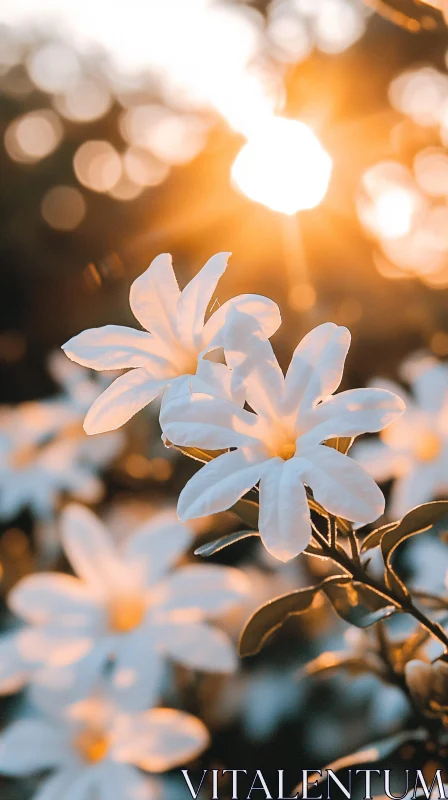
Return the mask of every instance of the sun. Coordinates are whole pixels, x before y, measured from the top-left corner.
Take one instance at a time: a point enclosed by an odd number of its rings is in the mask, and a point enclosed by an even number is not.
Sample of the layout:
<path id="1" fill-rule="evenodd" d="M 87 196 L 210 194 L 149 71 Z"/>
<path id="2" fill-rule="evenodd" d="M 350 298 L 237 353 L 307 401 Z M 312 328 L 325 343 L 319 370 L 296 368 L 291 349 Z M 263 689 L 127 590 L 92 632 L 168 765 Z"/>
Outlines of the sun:
<path id="1" fill-rule="evenodd" d="M 249 198 L 266 206 L 275 211 L 290 215 L 302 210 L 314 208 L 319 205 L 327 192 L 332 170 L 332 160 L 310 128 L 301 121 L 278 117 L 272 117 L 257 133 L 250 137 L 236 158 L 231 172 L 234 185 Z"/>

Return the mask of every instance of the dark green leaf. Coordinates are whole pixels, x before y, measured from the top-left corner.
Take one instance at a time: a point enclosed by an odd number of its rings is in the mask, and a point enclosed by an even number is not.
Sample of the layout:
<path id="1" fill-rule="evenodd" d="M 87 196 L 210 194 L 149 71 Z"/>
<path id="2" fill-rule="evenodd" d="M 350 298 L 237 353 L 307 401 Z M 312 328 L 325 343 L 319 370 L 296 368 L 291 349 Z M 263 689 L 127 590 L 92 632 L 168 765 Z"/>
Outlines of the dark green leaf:
<path id="1" fill-rule="evenodd" d="M 351 579 L 347 576 L 331 576 L 316 586 L 302 589 L 277 597 L 258 609 L 248 621 L 241 634 L 239 645 L 239 652 L 241 656 L 254 655 L 260 651 L 267 640 L 277 629 L 281 627 L 289 616 L 303 613 L 310 609 L 316 597 L 324 586 L 335 580 L 342 581 Z"/>
<path id="2" fill-rule="evenodd" d="M 357 627 L 364 628 L 374 624 L 380 620 L 388 617 L 396 611 L 396 607 L 390 604 L 389 600 L 380 593 L 356 581 L 341 583 L 333 582 L 322 587 L 336 612 L 342 619 Z"/>
<path id="3" fill-rule="evenodd" d="M 356 656 L 350 653 L 338 652 L 324 652 L 305 666 L 303 673 L 309 676 L 321 675 L 335 672 L 342 669 L 348 671 L 350 675 L 356 676 L 366 673 L 370 674 L 377 671 L 377 666 L 367 659 L 360 656 Z"/>
<path id="4" fill-rule="evenodd" d="M 381 539 L 380 546 L 386 570 L 385 578 L 388 586 L 403 599 L 409 598 L 409 592 L 404 584 L 393 570 L 391 559 L 394 552 L 399 545 L 408 538 L 425 531 L 448 514 L 448 501 L 436 501 L 418 506 L 406 514 L 397 526 L 385 532 Z"/>
<path id="5" fill-rule="evenodd" d="M 389 523 L 377 529 L 368 535 L 364 541 L 361 548 L 362 553 L 380 544 L 388 550 L 393 549 L 402 541 L 409 536 L 428 530 L 432 526 L 448 515 L 448 501 L 434 501 L 415 507 L 410 511 L 399 521 Z"/>
<path id="6" fill-rule="evenodd" d="M 384 534 L 389 531 L 395 529 L 399 524 L 399 522 L 394 522 L 392 523 L 388 523 L 373 531 L 365 538 L 361 546 L 361 554 L 379 545 Z"/>
<path id="7" fill-rule="evenodd" d="M 232 533 L 213 541 L 204 544 L 195 550 L 194 554 L 199 556 L 208 557 L 220 551 L 230 545 L 242 540 L 250 537 L 259 536 L 259 532 L 252 530 L 245 530 Z"/>

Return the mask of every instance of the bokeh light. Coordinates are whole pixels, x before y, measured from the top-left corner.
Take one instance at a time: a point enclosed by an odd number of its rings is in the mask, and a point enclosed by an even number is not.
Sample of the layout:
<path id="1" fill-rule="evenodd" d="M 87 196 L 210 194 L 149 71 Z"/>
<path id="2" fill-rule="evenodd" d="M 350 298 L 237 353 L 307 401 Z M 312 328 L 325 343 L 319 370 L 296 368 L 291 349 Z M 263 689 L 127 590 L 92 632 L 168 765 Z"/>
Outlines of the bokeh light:
<path id="1" fill-rule="evenodd" d="M 83 77 L 62 94 L 58 95 L 54 98 L 54 106 L 61 115 L 74 122 L 83 123 L 99 119 L 108 112 L 112 104 L 112 97 L 110 91 L 105 84 L 88 77 Z"/>
<path id="2" fill-rule="evenodd" d="M 64 231 L 71 231 L 79 226 L 86 214 L 86 204 L 83 195 L 77 188 L 69 186 L 60 185 L 54 187 L 47 192 L 44 196 L 41 203 L 41 210 L 42 216 L 46 223 L 55 230 Z"/>
<path id="3" fill-rule="evenodd" d="M 108 142 L 103 140 L 90 140 L 81 145 L 75 154 L 73 163 L 76 176 L 82 185 L 96 192 L 108 192 L 118 183 L 122 173 L 122 163 L 119 155 L 115 148 Z"/>
<path id="4" fill-rule="evenodd" d="M 321 202 L 326 193 L 331 175 L 332 165 L 331 159 L 309 127 L 300 121 L 273 117 L 257 135 L 246 143 L 234 162 L 232 169 L 232 179 L 237 188 L 251 199 L 263 204 L 276 211 L 291 215 L 300 210 L 313 208 Z"/>
<path id="5" fill-rule="evenodd" d="M 23 163 L 34 163 L 51 154 L 58 146 L 62 138 L 63 132 L 61 121 L 56 113 L 48 109 L 29 112 L 14 120 L 6 130 L 4 140 L 6 151 L 13 160 Z"/>
<path id="6" fill-rule="evenodd" d="M 73 85 L 80 75 L 81 69 L 79 57 L 73 50 L 58 42 L 48 42 L 32 52 L 27 61 L 28 72 L 34 84 L 40 89 L 49 93 L 61 92 Z"/>

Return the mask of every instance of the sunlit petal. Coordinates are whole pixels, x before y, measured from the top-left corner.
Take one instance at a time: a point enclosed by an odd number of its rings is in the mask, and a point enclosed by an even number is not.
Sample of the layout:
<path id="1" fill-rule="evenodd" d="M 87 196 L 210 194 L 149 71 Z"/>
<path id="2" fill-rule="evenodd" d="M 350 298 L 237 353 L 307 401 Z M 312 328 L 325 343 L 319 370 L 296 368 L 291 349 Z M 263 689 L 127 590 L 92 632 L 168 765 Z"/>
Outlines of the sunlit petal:
<path id="1" fill-rule="evenodd" d="M 201 338 L 205 314 L 219 279 L 226 270 L 228 258 L 232 254 L 223 252 L 212 256 L 198 273 L 194 277 L 182 292 L 178 305 L 177 328 L 179 338 L 188 346 L 196 346 L 201 349 Z"/>
<path id="2" fill-rule="evenodd" d="M 172 265 L 172 260 L 169 254 L 164 253 L 156 257 L 145 272 L 133 282 L 130 292 L 130 305 L 134 315 L 144 328 L 154 334 L 161 336 L 175 337 L 177 307 L 180 293 Z"/>
<path id="3" fill-rule="evenodd" d="M 260 501 L 259 524 L 261 538 L 266 549 L 276 558 L 284 562 L 293 558 L 303 551 L 309 543 L 311 536 L 310 514 L 304 486 L 294 458 L 285 462 L 279 458 L 271 461 L 260 482 Z"/>
<path id="4" fill-rule="evenodd" d="M 92 405 L 85 419 L 84 428 L 88 434 L 96 434 L 117 429 L 126 422 L 162 392 L 167 380 L 153 380 L 148 372 L 143 368 L 137 368 L 130 371 L 116 379 L 100 396 Z"/>

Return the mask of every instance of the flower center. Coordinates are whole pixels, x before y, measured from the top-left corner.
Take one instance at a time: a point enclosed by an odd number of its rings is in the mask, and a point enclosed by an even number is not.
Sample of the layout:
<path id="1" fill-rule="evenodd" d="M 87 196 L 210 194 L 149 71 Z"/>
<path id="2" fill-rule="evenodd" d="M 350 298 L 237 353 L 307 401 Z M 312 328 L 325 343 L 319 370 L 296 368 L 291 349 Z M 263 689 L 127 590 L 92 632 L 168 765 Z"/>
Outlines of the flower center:
<path id="1" fill-rule="evenodd" d="M 86 763 L 94 764 L 102 760 L 106 755 L 108 751 L 110 743 L 109 739 L 104 732 L 88 729 L 84 729 L 76 738 L 74 744 L 76 749 Z"/>
<path id="2" fill-rule="evenodd" d="M 145 616 L 146 610 L 146 604 L 144 598 L 138 595 L 130 596 L 119 596 L 112 601 L 109 606 L 109 625 L 112 631 L 119 633 L 125 633 L 130 631 L 139 626 Z"/>
<path id="3" fill-rule="evenodd" d="M 421 436 L 415 447 L 415 455 L 418 460 L 425 462 L 429 462 L 435 460 L 440 455 L 442 448 L 440 437 L 431 431 L 429 431 Z"/>
<path id="4" fill-rule="evenodd" d="M 284 460 L 288 460 L 294 457 L 296 451 L 296 447 L 295 443 L 287 443 L 280 446 L 276 454 Z"/>

